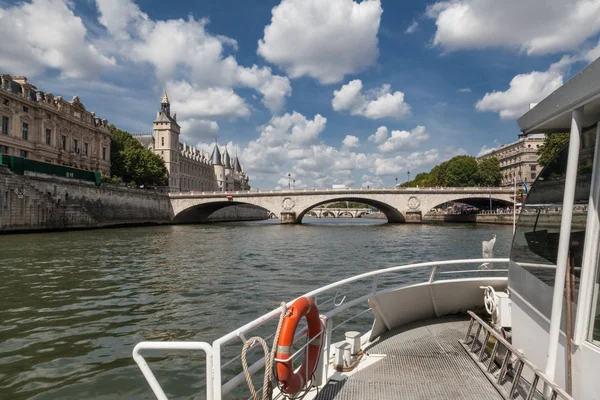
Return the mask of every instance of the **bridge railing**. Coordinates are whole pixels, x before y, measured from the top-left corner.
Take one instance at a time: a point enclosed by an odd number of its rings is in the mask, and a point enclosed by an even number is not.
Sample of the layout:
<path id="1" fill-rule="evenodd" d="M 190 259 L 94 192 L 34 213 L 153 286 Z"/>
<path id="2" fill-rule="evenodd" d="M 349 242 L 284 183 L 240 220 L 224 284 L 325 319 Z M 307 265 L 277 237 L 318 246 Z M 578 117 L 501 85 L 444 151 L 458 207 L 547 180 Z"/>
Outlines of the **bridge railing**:
<path id="1" fill-rule="evenodd" d="M 321 373 L 315 372 L 315 382 L 322 384 L 327 381 L 330 350 L 336 338 L 341 339 L 350 322 L 358 329 L 363 329 L 361 339 L 362 345 L 369 340 L 373 317 L 367 300 L 378 294 L 401 288 L 424 284 L 435 285 L 444 281 L 475 281 L 482 278 L 491 278 L 506 282 L 508 258 L 483 258 L 426 262 L 399 266 L 367 272 L 331 283 L 302 295 L 314 299 L 319 308 L 319 312 L 325 316 L 324 343 L 324 351 L 319 362 Z M 206 399 L 220 400 L 245 382 L 245 374 L 241 370 L 241 346 L 252 336 L 259 335 L 270 341 L 274 335 L 272 330 L 276 325 L 281 313 L 279 307 L 213 341 L 212 346 L 204 342 L 145 342 L 134 349 L 134 357 L 155 394 L 161 400 L 167 399 L 143 357 L 140 353 L 142 349 L 163 350 L 180 350 L 184 348 L 204 351 L 206 355 Z M 249 373 L 253 375 L 260 372 L 264 366 L 265 359 L 257 355 L 257 359 L 248 368 Z M 307 328 L 304 327 L 297 332 L 294 343 L 306 333 Z M 256 348 L 257 343 L 249 348 Z M 294 302 L 290 300 L 288 307 Z"/>
<path id="2" fill-rule="evenodd" d="M 389 191 L 412 192 L 429 192 L 440 191 L 456 193 L 454 192 L 461 192 L 497 193 L 499 192 L 513 194 L 513 187 L 495 187 L 491 188 L 487 187 L 394 187 L 372 188 L 364 188 L 345 188 L 341 189 L 325 188 L 309 188 L 287 189 L 273 189 L 263 190 L 257 189 L 245 191 L 228 191 L 224 192 L 218 191 L 198 191 L 194 190 L 190 191 L 170 192 L 169 196 L 207 195 L 240 195 L 260 193 L 287 194 L 285 193 L 298 194 L 320 192 L 368 192 Z"/>

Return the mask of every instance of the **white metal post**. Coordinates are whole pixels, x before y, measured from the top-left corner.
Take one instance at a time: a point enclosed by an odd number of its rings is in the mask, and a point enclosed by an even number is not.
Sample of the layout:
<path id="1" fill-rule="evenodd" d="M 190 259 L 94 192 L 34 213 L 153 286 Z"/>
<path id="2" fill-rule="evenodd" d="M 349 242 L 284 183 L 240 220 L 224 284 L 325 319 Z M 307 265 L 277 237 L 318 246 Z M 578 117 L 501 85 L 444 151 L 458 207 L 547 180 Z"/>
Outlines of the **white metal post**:
<path id="1" fill-rule="evenodd" d="M 221 381 L 222 383 L 221 372 L 221 344 L 217 341 L 214 341 L 212 346 L 213 352 L 213 400 L 221 400 L 222 394 L 222 388 Z"/>
<path id="2" fill-rule="evenodd" d="M 320 316 L 323 328 L 323 335 L 321 338 L 322 342 L 321 349 L 321 356 L 319 360 L 314 374 L 315 378 L 313 386 L 319 387 L 323 385 L 327 382 L 328 376 L 329 370 L 328 372 L 329 363 L 331 340 L 332 335 L 333 321 L 322 314 L 321 316 Z"/>
<path id="3" fill-rule="evenodd" d="M 516 186 L 516 174 L 513 178 L 513 182 L 514 186 L 513 191 L 513 236 L 515 235 L 516 229 L 516 193 L 517 195 Z"/>
<path id="4" fill-rule="evenodd" d="M 600 122 L 596 130 L 595 148 L 593 164 L 592 180 L 588 204 L 588 210 L 586 226 L 586 237 L 583 251 L 581 275 L 580 279 L 578 303 L 573 339 L 575 345 L 580 345 L 582 341 L 588 337 L 588 329 L 591 321 L 594 317 L 591 313 L 592 304 L 596 304 L 594 297 L 594 287 L 596 280 L 596 272 L 599 246 L 598 239 L 600 236 L 600 217 L 599 213 L 600 207 L 600 170 Z"/>
<path id="5" fill-rule="evenodd" d="M 570 240 L 573 209 L 576 185 L 577 171 L 579 155 L 581 134 L 581 122 L 583 114 L 583 106 L 573 111 L 568 152 L 568 157 L 565 181 L 560 231 L 554 287 L 552 307 L 546 360 L 545 373 L 550 380 L 554 380 L 555 376 L 556 364 L 558 348 L 565 282 Z"/>

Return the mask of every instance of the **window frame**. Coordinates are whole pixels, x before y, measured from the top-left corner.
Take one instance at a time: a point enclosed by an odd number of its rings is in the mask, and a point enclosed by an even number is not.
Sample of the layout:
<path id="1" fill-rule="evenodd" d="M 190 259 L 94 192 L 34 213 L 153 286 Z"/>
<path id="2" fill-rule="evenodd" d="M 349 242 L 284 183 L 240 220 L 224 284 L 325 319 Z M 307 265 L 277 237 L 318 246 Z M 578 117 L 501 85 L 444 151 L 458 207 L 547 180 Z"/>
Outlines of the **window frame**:
<path id="1" fill-rule="evenodd" d="M 50 128 L 46 128 L 45 131 L 45 144 L 47 145 L 51 145 L 52 137 L 52 131 Z"/>
<path id="2" fill-rule="evenodd" d="M 22 122 L 22 139 L 28 141 L 29 124 L 25 122 Z"/>
<path id="3" fill-rule="evenodd" d="M 4 135 L 8 135 L 9 131 L 10 122 L 10 118 L 8 116 L 2 115 L 2 120 L 1 125 L 2 123 L 1 129 L 1 133 Z"/>

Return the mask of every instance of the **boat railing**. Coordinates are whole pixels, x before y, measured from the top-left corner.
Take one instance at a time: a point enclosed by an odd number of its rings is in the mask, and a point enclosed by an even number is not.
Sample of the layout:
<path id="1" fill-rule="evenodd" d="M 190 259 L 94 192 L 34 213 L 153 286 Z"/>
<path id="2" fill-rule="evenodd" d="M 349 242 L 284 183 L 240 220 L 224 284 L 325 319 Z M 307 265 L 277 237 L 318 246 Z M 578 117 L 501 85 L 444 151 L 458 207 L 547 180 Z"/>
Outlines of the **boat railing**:
<path id="1" fill-rule="evenodd" d="M 483 277 L 507 277 L 506 266 L 509 260 L 505 258 L 482 258 L 418 263 L 394 267 L 368 272 L 338 281 L 309 292 L 302 296 L 314 298 L 325 322 L 324 350 L 315 375 L 315 384 L 325 383 L 328 372 L 329 351 L 333 344 L 333 334 L 344 326 L 369 312 L 370 308 L 364 309 L 364 305 L 373 296 L 403 287 L 426 284 L 432 284 L 453 279 L 479 279 Z M 251 337 L 270 325 L 274 327 L 281 314 L 283 308 L 279 307 L 267 313 L 215 340 L 211 346 L 204 342 L 141 342 L 134 350 L 134 358 L 158 399 L 163 400 L 167 398 L 139 351 L 146 349 L 159 350 L 184 350 L 173 343 L 186 343 L 190 350 L 203 350 L 206 354 L 206 399 L 220 399 L 246 381 L 244 371 L 239 373 L 223 383 L 222 371 L 240 359 L 240 351 L 224 353 L 225 346 L 242 345 Z M 265 361 L 262 357 L 247 367 L 251 376 L 263 369 Z M 295 342 L 306 334 L 307 329 L 305 326 L 296 333 Z M 361 306 L 358 312 L 344 318 L 342 314 L 349 310 Z M 370 331 L 362 332 L 361 343 L 366 343 L 370 336 Z M 345 291 L 343 286 L 362 284 Z M 264 337 L 268 342 L 273 338 L 274 333 Z M 384 275 L 396 275 L 398 276 L 379 279 Z M 334 325 L 334 317 L 343 318 Z M 286 303 L 289 307 L 296 299 Z M 494 269 L 486 269 L 490 265 L 494 265 Z M 469 268 L 464 266 L 477 266 Z"/>

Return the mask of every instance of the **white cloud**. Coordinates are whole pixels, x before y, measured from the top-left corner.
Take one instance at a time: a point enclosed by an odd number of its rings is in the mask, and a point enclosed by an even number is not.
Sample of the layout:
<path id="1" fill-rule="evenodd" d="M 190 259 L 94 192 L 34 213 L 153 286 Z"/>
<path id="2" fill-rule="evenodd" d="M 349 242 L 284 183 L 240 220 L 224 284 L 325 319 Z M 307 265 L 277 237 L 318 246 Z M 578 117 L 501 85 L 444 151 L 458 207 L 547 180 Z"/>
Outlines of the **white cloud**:
<path id="1" fill-rule="evenodd" d="M 196 143 L 207 140 L 214 139 L 217 135 L 220 127 L 216 121 L 192 118 L 190 118 L 180 122 L 182 135 L 181 134 L 182 139 L 189 142 Z"/>
<path id="2" fill-rule="evenodd" d="M 515 119 L 523 115 L 529 108 L 529 103 L 537 103 L 550 94 L 563 84 L 564 75 L 566 70 L 573 60 L 567 57 L 563 57 L 559 62 L 552 64 L 547 71 L 534 71 L 530 73 L 517 75 L 511 80 L 509 88 L 505 91 L 495 91 L 488 93 L 476 103 L 476 109 L 480 111 L 487 111 L 498 112 L 502 119 Z"/>
<path id="3" fill-rule="evenodd" d="M 322 83 L 335 83 L 341 81 L 345 75 L 359 72 L 375 64 L 378 54 L 378 41 L 377 37 L 382 11 L 380 0 L 363 1 L 359 3 L 352 0 L 282 0 L 280 4 L 272 9 L 272 18 L 270 24 L 265 27 L 264 36 L 258 43 L 258 54 L 270 62 L 276 64 L 285 70 L 290 77 L 310 76 Z"/>
<path id="4" fill-rule="evenodd" d="M 218 88 L 199 89 L 184 81 L 168 82 L 167 89 L 170 94 L 171 107 L 172 113 L 176 113 L 184 120 L 191 118 L 203 119 L 210 118 L 217 118 L 234 119 L 240 117 L 246 117 L 250 115 L 250 110 L 244 100 L 230 89 Z"/>
<path id="5" fill-rule="evenodd" d="M 469 88 L 459 88 L 457 91 L 461 93 L 470 93 L 472 90 Z"/>
<path id="6" fill-rule="evenodd" d="M 40 74 L 47 68 L 53 68 L 59 70 L 62 77 L 74 79 L 92 77 L 115 65 L 115 59 L 107 57 L 100 52 L 95 46 L 86 40 L 87 30 L 81 19 L 73 14 L 72 3 L 61 0 L 32 0 L 32 3 L 20 3 L 12 7 L 0 8 L 0 37 L 2 37 L 2 51 L 0 51 L 0 64 L 6 73 L 34 75 Z"/>
<path id="7" fill-rule="evenodd" d="M 254 64 L 252 68 L 245 68 L 238 65 L 237 72 L 238 81 L 241 85 L 255 89 L 263 95 L 263 103 L 267 108 L 273 112 L 280 111 L 283 107 L 285 102 L 285 98 L 291 96 L 292 91 L 289 79 L 281 76 L 273 75 L 270 68 L 266 67 L 260 68 Z"/>
<path id="8" fill-rule="evenodd" d="M 476 156 L 477 158 L 496 150 L 498 148 L 493 147 L 489 147 L 485 145 L 483 145 L 480 150 Z"/>
<path id="9" fill-rule="evenodd" d="M 273 113 L 281 110 L 292 91 L 288 77 L 274 75 L 270 68 L 257 66 L 245 67 L 238 64 L 234 56 L 227 52 L 237 50 L 237 41 L 222 35 L 211 34 L 207 29 L 208 19 L 174 19 L 163 21 L 152 21 L 132 0 L 96 0 L 100 16 L 98 21 L 106 27 L 112 41 L 104 46 L 112 49 L 122 60 L 134 63 L 148 63 L 153 67 L 159 82 L 170 80 L 184 81 L 198 90 L 217 90 L 226 91 L 241 87 L 254 89 L 263 96 L 262 103 Z"/>
<path id="10" fill-rule="evenodd" d="M 427 8 L 427 16 L 435 20 L 437 28 L 433 41 L 434 45 L 441 46 L 448 51 L 499 46 L 517 48 L 529 54 L 541 54 L 572 50 L 600 31 L 600 0 L 531 0 L 527 1 L 517 0 L 452 0 L 434 3 Z"/>
<path id="11" fill-rule="evenodd" d="M 377 129 L 376 133 L 369 136 L 368 140 L 373 142 L 378 145 L 380 145 L 384 143 L 387 139 L 388 135 L 388 131 L 387 127 L 383 126 L 382 126 Z"/>
<path id="12" fill-rule="evenodd" d="M 409 34 L 414 33 L 417 29 L 419 25 L 420 24 L 416 21 L 413 21 L 409 27 L 408 26 L 404 33 Z"/>
<path id="13" fill-rule="evenodd" d="M 384 126 L 378 128 L 375 134 L 371 135 L 368 139 L 379 145 L 378 146 L 379 151 L 385 153 L 419 148 L 420 143 L 428 139 L 429 135 L 424 126 L 419 125 L 410 131 L 402 130 L 393 130 L 388 138 L 388 128 Z"/>
<path id="14" fill-rule="evenodd" d="M 581 57 L 582 59 L 590 63 L 594 61 L 600 57 L 600 40 L 595 47 L 587 50 L 582 53 Z"/>
<path id="15" fill-rule="evenodd" d="M 342 142 L 343 147 L 350 148 L 354 148 L 359 146 L 360 142 L 359 138 L 353 135 L 346 135 L 346 136 Z"/>
<path id="16" fill-rule="evenodd" d="M 334 96 L 332 102 L 333 109 L 337 111 L 349 110 L 352 115 L 361 115 L 371 119 L 378 119 L 387 117 L 404 118 L 410 114 L 410 107 L 404 100 L 404 93 L 399 91 L 391 93 L 391 88 L 389 84 L 382 85 L 382 87 L 367 91 L 364 95 L 362 92 L 363 85 L 361 80 L 356 79 L 343 86 L 338 90 L 334 90 Z"/>

